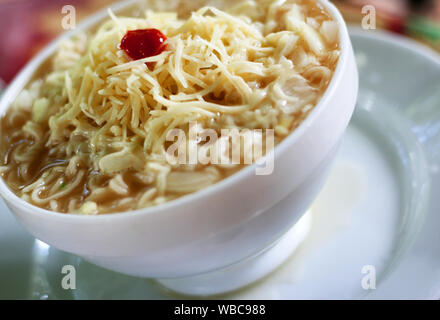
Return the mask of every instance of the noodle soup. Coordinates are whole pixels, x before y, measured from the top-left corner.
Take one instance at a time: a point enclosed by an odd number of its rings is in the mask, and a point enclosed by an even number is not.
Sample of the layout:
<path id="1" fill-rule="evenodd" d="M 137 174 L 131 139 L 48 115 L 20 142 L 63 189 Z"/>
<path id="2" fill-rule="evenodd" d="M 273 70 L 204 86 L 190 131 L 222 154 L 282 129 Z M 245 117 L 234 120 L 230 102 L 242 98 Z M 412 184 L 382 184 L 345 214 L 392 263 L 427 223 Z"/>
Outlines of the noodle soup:
<path id="1" fill-rule="evenodd" d="M 249 151 L 242 142 L 239 146 L 239 162 L 209 163 L 191 162 L 186 155 L 178 163 L 168 160 L 170 146 L 188 150 L 191 145 L 202 147 L 210 144 L 230 157 L 233 151 L 223 130 L 253 130 L 260 133 L 260 139 L 253 139 L 247 146 L 254 150 L 259 143 L 263 155 L 281 141 L 301 123 L 323 95 L 333 74 L 339 55 L 338 27 L 319 3 L 311 0 L 251 0 L 241 2 L 225 10 L 209 7 L 196 8 L 190 15 L 148 10 L 143 18 L 116 16 L 110 11 L 108 19 L 94 33 L 80 34 L 61 44 L 56 53 L 38 75 L 20 95 L 2 118 L 0 151 L 2 156 L 1 175 L 11 190 L 24 200 L 43 208 L 63 213 L 99 214 L 132 210 L 160 204 L 210 186 L 238 171 L 246 165 L 245 156 Z M 216 139 L 200 139 L 206 130 L 216 133 Z M 183 139 L 169 139 L 173 129 L 183 133 Z M 268 132 L 272 132 L 273 144 L 267 144 Z"/>

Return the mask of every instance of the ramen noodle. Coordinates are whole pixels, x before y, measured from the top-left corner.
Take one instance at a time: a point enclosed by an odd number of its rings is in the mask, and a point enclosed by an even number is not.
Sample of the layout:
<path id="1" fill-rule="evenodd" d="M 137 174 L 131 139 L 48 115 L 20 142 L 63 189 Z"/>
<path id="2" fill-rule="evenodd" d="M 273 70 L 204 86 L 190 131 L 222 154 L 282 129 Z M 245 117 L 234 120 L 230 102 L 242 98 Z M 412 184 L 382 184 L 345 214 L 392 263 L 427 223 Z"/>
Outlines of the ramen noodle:
<path id="1" fill-rule="evenodd" d="M 174 128 L 186 133 L 179 143 L 188 146 L 191 142 L 202 147 L 207 143 L 188 134 L 192 126 L 197 133 L 209 128 L 218 134 L 217 145 L 223 140 L 222 129 L 255 130 L 273 130 L 275 146 L 297 127 L 318 102 L 328 85 L 340 55 L 337 24 L 318 2 L 306 0 L 248 0 L 224 10 L 209 6 L 202 7 L 185 16 L 172 12 L 147 10 L 143 18 L 116 16 L 109 11 L 110 18 L 95 31 L 77 35 L 63 42 L 32 82 L 23 90 L 1 120 L 2 140 L 0 144 L 2 157 L 1 174 L 10 189 L 27 202 L 52 211 L 92 215 L 133 210 L 160 204 L 207 187 L 243 168 L 244 163 L 189 163 L 168 161 L 167 150 L 173 142 L 167 136 Z M 155 39 L 161 49 L 144 57 L 133 59 L 125 48 L 124 39 L 132 30 L 150 30 L 148 34 L 164 35 Z"/>

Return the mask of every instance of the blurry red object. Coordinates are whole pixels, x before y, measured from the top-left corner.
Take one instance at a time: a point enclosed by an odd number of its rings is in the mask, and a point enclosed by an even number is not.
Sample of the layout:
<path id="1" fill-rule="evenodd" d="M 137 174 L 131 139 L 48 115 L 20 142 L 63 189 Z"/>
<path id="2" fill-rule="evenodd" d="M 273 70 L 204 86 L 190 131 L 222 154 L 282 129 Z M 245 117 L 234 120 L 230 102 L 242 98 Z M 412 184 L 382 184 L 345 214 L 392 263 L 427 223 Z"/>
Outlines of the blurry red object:
<path id="1" fill-rule="evenodd" d="M 62 29 L 61 22 L 63 17 L 62 10 L 63 6 L 68 5 L 72 5 L 77 9 L 76 14 L 77 22 L 91 14 L 115 1 L 116 0 L 4 0 L 0 0 L 0 77 L 4 82 L 9 83 L 20 69 L 39 51 L 51 40 L 65 30 Z"/>
<path id="2" fill-rule="evenodd" d="M 0 40 L 2 44 L 0 47 L 0 78 L 6 82 L 9 82 L 41 45 L 50 39 L 50 35 L 43 32 L 39 32 L 35 26 L 37 23 L 35 12 L 35 6 L 37 1 L 18 1 L 0 1 Z"/>

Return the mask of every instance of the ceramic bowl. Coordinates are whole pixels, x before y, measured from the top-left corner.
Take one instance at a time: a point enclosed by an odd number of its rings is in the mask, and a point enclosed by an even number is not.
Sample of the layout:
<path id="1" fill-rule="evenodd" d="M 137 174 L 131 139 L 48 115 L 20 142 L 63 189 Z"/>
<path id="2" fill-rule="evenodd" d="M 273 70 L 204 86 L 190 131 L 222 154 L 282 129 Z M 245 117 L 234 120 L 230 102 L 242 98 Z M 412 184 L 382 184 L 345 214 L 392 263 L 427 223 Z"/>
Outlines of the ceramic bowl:
<path id="1" fill-rule="evenodd" d="M 161 205 L 140 210 L 107 215 L 87 216 L 57 213 L 42 209 L 20 199 L 0 180 L 0 194 L 20 222 L 33 236 L 54 247 L 80 256 L 102 267 L 132 275 L 146 277 L 185 277 L 204 273 L 225 267 L 257 254 L 273 244 L 297 222 L 320 191 L 326 178 L 341 139 L 354 110 L 358 88 L 358 76 L 352 47 L 344 20 L 334 5 L 325 0 L 321 0 L 322 4 L 338 23 L 341 53 L 333 78 L 321 100 L 299 127 L 295 130 L 274 149 L 274 169 L 271 175 L 255 175 L 255 165 L 247 167 L 228 178 L 208 188 Z M 108 16 L 103 10 L 52 43 L 33 59 L 28 64 L 8 87 L 0 101 L 0 114 L 4 113 L 38 68 L 54 53 L 60 40 L 82 30 L 90 28 Z M 118 3 L 113 10 L 117 13 L 133 5 L 136 1 Z M 270 210 L 273 206 L 284 199 L 283 205 L 289 210 Z"/>

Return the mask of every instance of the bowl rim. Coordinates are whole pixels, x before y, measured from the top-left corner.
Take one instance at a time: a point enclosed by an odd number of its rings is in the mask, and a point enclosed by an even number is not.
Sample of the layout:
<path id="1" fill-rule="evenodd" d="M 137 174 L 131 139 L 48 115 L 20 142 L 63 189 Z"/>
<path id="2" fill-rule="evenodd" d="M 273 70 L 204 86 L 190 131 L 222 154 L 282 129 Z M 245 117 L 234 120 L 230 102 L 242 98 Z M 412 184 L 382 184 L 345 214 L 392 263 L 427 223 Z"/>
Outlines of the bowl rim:
<path id="1" fill-rule="evenodd" d="M 161 204 L 145 208 L 106 214 L 86 215 L 57 212 L 42 208 L 25 201 L 16 195 L 6 184 L 4 180 L 0 177 L 0 196 L 7 202 L 13 201 L 15 205 L 22 207 L 27 214 L 51 218 L 75 221 L 84 220 L 89 221 L 119 219 L 142 215 L 152 214 L 159 211 L 171 210 L 189 202 L 196 201 L 206 197 L 212 196 L 216 193 L 225 189 L 252 174 L 257 164 L 253 163 L 226 178 L 219 181 L 212 185 L 200 190 Z M 34 73 L 57 49 L 60 42 L 94 26 L 102 22 L 108 15 L 109 8 L 116 13 L 136 4 L 140 0 L 123 0 L 109 7 L 104 8 L 78 24 L 75 29 L 63 33 L 52 41 L 23 67 L 6 89 L 0 99 L 0 117 L 6 112 L 17 96 L 27 84 Z M 334 73 L 326 90 L 318 102 L 299 126 L 269 152 L 265 157 L 272 153 L 274 158 L 281 154 L 302 135 L 315 119 L 319 116 L 333 94 L 343 75 L 343 70 L 347 64 L 351 45 L 346 23 L 336 6 L 328 0 L 314 0 L 323 6 L 338 25 L 338 34 L 341 53 L 338 60 Z"/>

